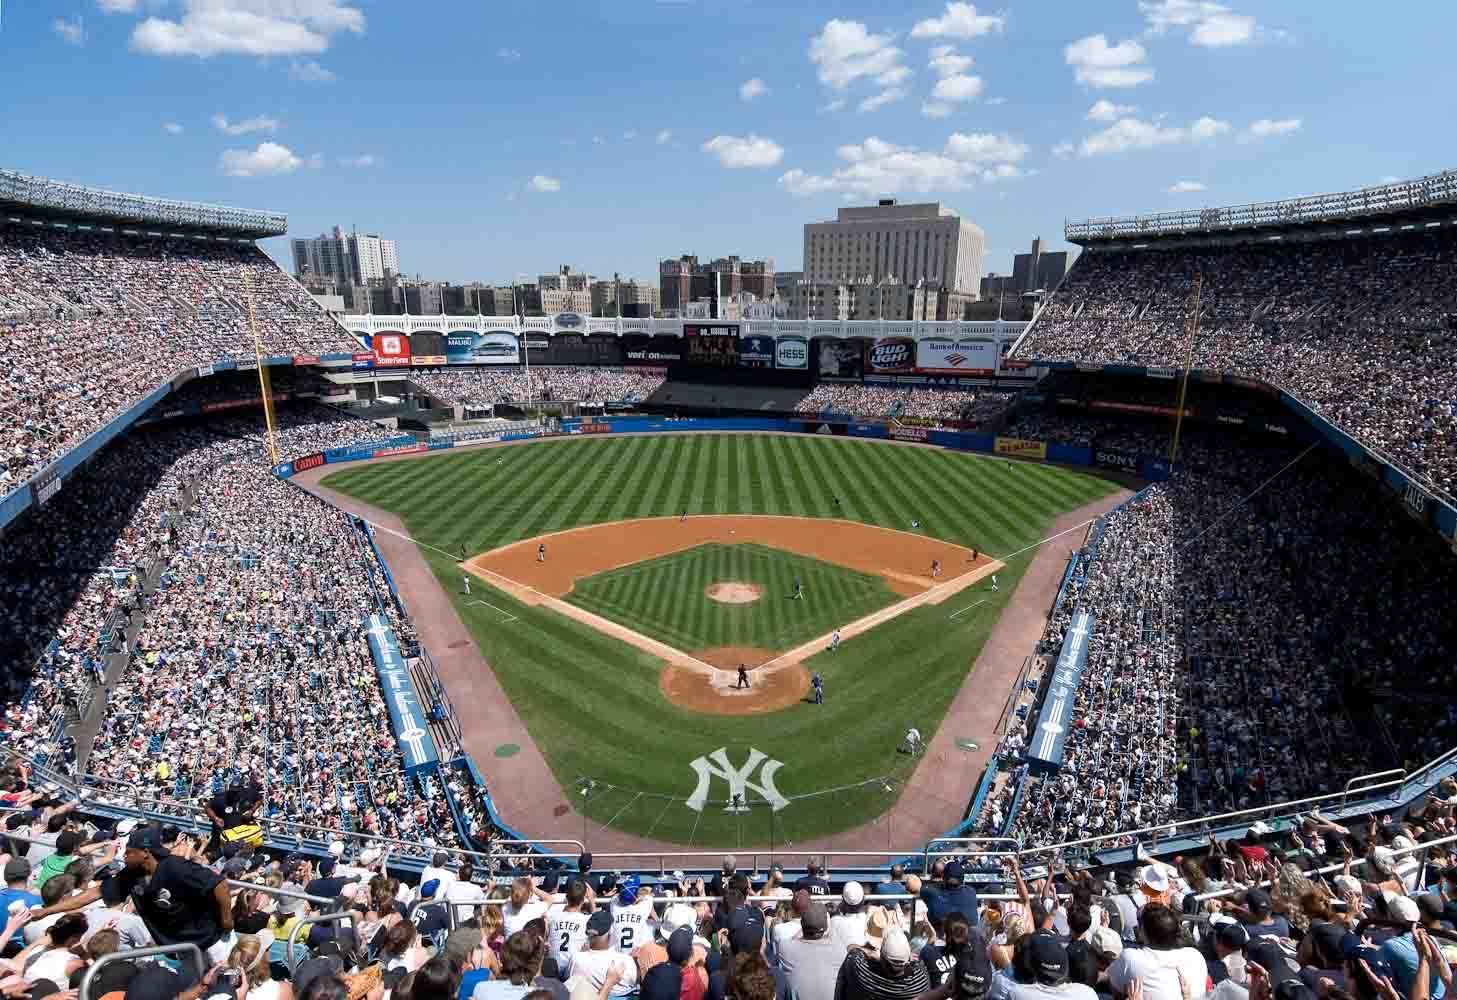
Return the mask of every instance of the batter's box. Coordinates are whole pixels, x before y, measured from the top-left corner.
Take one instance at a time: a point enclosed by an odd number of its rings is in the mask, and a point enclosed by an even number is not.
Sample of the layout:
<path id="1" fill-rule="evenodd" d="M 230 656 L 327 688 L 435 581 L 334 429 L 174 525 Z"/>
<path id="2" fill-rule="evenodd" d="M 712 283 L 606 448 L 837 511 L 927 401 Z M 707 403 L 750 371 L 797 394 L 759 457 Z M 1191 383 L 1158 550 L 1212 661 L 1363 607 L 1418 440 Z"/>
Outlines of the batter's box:
<path id="1" fill-rule="evenodd" d="M 491 608 L 496 611 L 505 616 L 497 621 L 497 624 L 504 624 L 520 620 L 517 616 L 513 615 L 491 603 L 480 600 L 475 600 L 468 602 L 468 606 L 485 606 Z"/>

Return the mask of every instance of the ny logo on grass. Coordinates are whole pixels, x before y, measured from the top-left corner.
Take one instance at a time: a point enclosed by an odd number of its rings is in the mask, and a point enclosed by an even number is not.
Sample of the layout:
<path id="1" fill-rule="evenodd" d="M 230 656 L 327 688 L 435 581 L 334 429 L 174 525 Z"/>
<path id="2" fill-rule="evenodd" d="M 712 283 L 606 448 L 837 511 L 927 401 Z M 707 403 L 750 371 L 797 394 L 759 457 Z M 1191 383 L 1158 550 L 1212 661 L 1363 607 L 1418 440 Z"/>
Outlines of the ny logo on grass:
<path id="1" fill-rule="evenodd" d="M 729 786 L 725 811 L 741 813 L 750 811 L 745 799 L 746 789 L 759 794 L 776 813 L 788 805 L 789 801 L 780 794 L 774 784 L 774 775 L 783 766 L 782 762 L 768 758 L 763 752 L 751 748 L 747 760 L 742 768 L 734 768 L 727 757 L 727 748 L 720 748 L 705 756 L 701 756 L 690 763 L 699 780 L 695 790 L 686 803 L 687 807 L 700 813 L 706 804 L 712 781 L 715 776 L 724 779 Z M 759 782 L 751 782 L 750 778 L 762 763 Z"/>

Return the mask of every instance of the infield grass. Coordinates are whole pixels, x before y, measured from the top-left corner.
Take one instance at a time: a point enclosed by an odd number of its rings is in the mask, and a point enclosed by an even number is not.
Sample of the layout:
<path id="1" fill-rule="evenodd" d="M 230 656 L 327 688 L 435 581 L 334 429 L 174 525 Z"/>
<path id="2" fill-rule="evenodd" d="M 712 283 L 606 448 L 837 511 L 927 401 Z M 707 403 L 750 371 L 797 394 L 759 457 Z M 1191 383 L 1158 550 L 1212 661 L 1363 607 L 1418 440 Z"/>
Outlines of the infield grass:
<path id="1" fill-rule="evenodd" d="M 917 608 L 804 663 L 825 677 L 827 702 L 759 716 L 711 716 L 669 704 L 658 686 L 661 661 L 553 611 L 521 604 L 496 590 L 483 598 L 519 619 L 501 626 L 501 614 L 460 594 L 456 552 L 474 554 L 527 538 L 580 525 L 639 517 L 731 513 L 839 517 L 906 531 L 915 518 L 930 535 L 1001 558 L 1039 542 L 1059 514 L 1101 498 L 1117 488 L 1103 479 L 1062 467 L 839 438 L 718 434 L 560 439 L 347 469 L 326 477 L 324 484 L 400 515 L 572 800 L 593 820 L 662 840 L 716 847 L 801 841 L 858 825 L 882 814 L 895 800 L 912 763 L 895 751 L 908 725 L 931 738 L 1031 558 L 1030 550 L 1008 560 L 998 593 L 979 583 L 946 605 Z M 710 794 L 720 801 L 697 813 L 683 803 L 697 785 L 690 761 L 721 747 L 741 767 L 751 746 L 784 763 L 774 781 L 791 804 L 774 815 L 750 789 L 754 811 L 747 817 L 723 811 L 726 784 L 716 779 Z M 986 744 L 995 733 L 954 733 Z M 589 779 L 597 790 L 585 800 L 576 790 Z M 952 620 L 954 607 L 987 602 Z M 488 762 L 491 768 L 510 767 L 507 758 Z M 1007 690 L 985 693 L 1000 704 Z"/>

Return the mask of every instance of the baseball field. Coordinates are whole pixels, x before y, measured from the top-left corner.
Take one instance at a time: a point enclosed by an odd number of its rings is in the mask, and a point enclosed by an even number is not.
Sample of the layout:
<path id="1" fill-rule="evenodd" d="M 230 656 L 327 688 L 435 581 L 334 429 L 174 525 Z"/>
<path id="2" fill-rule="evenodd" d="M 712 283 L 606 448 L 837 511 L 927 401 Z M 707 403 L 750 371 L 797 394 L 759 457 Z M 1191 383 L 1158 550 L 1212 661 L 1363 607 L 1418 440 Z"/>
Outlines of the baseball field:
<path id="1" fill-rule="evenodd" d="M 931 739 L 981 649 L 1034 551 L 1058 515 L 1104 497 L 1117 487 L 1099 478 L 1060 467 L 938 450 L 810 436 L 716 434 L 565 439 L 350 468 L 325 477 L 323 485 L 398 515 L 451 600 L 574 807 L 594 821 L 663 841 L 710 846 L 801 842 L 873 820 L 892 806 L 918 760 L 900 750 L 908 726 Z M 823 679 L 824 704 L 813 704 L 811 677 Z M 988 744 L 997 738 L 989 732 L 955 735 Z M 1001 706 L 1006 686 L 984 696 Z M 750 686 L 738 686 L 738 666 L 745 666 Z"/>

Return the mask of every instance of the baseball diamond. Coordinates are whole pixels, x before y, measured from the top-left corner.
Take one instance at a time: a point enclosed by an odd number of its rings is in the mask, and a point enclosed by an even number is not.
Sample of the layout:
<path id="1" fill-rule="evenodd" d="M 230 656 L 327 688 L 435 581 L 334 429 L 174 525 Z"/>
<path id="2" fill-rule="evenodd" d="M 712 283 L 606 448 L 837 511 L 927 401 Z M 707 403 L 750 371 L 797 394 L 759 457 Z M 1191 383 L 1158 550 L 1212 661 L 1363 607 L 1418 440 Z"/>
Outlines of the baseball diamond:
<path id="1" fill-rule="evenodd" d="M 911 446 L 805 436 L 732 434 L 558 440 L 346 468 L 323 479 L 326 488 L 397 513 L 547 761 L 568 803 L 593 821 L 663 841 L 711 845 L 756 841 L 801 841 L 865 822 L 891 808 L 918 761 L 896 752 L 907 725 L 933 734 L 972 666 L 1038 544 L 1057 516 L 1115 492 L 1114 484 L 1078 471 Z M 751 791 L 759 773 L 744 776 L 751 816 L 728 809 L 730 781 L 712 779 L 705 808 L 691 808 L 704 769 L 693 762 L 721 749 L 734 769 L 758 755 L 775 763 L 773 802 Z M 703 589 L 719 579 L 758 583 L 767 595 L 757 603 L 732 608 L 707 601 Z M 750 669 L 751 694 L 730 695 L 739 655 L 754 669 L 808 640 L 818 644 L 763 676 Z M 789 520 L 796 526 L 773 540 L 740 535 L 736 526 Z M 850 529 L 900 540 L 882 550 L 902 559 L 868 557 L 865 538 L 837 532 Z M 509 785 L 514 758 L 488 760 L 493 786 Z M 984 605 L 951 619 L 968 601 L 933 603 L 962 586 Z M 460 592 L 461 552 L 480 581 L 468 596 Z M 825 703 L 813 706 L 806 697 L 811 672 L 824 678 Z M 838 650 L 828 649 L 831 632 L 860 618 L 874 626 L 843 630 Z M 609 635 L 613 625 L 662 645 L 635 644 Z M 705 701 L 751 698 L 731 713 Z M 994 593 L 981 572 L 993 569 L 1005 585 Z M 803 601 L 790 600 L 795 579 L 803 584 Z M 933 557 L 944 566 L 942 579 L 930 577 Z M 1003 566 L 988 557 L 1022 551 Z M 717 679 L 688 676 L 696 669 L 719 672 Z M 994 743 L 991 732 L 962 734 Z"/>

